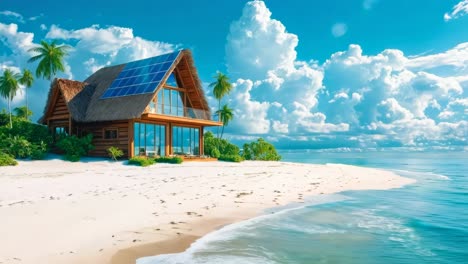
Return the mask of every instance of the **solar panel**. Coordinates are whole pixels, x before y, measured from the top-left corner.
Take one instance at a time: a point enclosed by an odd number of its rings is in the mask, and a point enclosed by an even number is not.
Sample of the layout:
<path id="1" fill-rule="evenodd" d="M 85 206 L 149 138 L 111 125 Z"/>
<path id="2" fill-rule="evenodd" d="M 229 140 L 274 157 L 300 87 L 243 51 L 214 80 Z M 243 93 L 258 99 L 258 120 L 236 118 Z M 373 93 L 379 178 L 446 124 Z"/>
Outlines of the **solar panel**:
<path id="1" fill-rule="evenodd" d="M 102 99 L 112 98 L 126 96 L 142 94 L 153 93 L 159 85 L 168 71 L 174 63 L 180 52 L 180 51 L 140 60 L 127 63 L 123 70 L 119 74 L 115 80 L 111 84 L 104 93 L 101 98 Z"/>

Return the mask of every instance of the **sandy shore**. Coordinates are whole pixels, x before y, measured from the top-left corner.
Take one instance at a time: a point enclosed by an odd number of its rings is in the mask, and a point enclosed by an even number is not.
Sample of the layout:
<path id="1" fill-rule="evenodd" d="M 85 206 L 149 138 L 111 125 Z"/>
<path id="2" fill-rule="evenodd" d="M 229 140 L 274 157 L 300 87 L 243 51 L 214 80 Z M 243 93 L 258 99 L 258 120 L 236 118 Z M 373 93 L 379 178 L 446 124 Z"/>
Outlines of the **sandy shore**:
<path id="1" fill-rule="evenodd" d="M 104 161 L 89 160 L 78 163 L 71 163 L 58 160 L 20 162 L 17 167 L 0 167 L 0 263 L 43 263 L 54 264 L 111 263 L 120 264 L 135 263 L 135 258 L 162 253 L 170 253 L 184 250 L 197 238 L 224 225 L 252 217 L 261 213 L 264 209 L 293 202 L 302 202 L 305 196 L 333 193 L 348 190 L 385 189 L 401 187 L 414 181 L 385 171 L 342 165 L 312 165 L 276 162 L 244 162 L 239 164 L 218 162 L 203 163 L 190 162 L 179 165 L 158 164 L 146 168 L 142 168 Z"/>

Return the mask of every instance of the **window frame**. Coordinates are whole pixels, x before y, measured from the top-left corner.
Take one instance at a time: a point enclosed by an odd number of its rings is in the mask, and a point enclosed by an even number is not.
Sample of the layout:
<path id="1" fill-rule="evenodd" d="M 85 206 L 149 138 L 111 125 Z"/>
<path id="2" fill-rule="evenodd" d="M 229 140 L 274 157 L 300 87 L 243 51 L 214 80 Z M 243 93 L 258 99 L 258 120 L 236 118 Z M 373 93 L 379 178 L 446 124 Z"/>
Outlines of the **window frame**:
<path id="1" fill-rule="evenodd" d="M 115 127 L 110 127 L 112 128 L 104 128 L 103 131 L 103 139 L 106 140 L 117 140 L 119 137 L 119 129 Z M 109 132 L 111 131 L 115 131 L 115 138 L 113 137 L 108 138 L 107 135 L 108 130 Z M 112 135 L 111 133 L 110 135 Z"/>

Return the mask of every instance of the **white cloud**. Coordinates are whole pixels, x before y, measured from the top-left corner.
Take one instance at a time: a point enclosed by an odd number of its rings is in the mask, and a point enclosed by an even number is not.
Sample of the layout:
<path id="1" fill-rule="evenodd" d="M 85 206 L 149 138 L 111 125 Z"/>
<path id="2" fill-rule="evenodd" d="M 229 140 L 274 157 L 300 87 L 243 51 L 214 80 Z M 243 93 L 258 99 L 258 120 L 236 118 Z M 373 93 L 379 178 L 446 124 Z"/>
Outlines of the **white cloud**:
<path id="1" fill-rule="evenodd" d="M 47 31 L 47 26 L 45 24 L 41 24 L 40 27 L 40 29 L 45 31 L 46 29 Z"/>
<path id="2" fill-rule="evenodd" d="M 122 63 L 146 57 L 154 56 L 164 53 L 172 51 L 179 46 L 166 43 L 147 40 L 139 36 L 134 36 L 133 29 L 113 26 L 102 28 L 97 25 L 76 30 L 69 30 L 53 25 L 47 34 L 47 38 L 51 38 L 58 39 L 60 44 L 60 42 L 72 45 L 72 49 L 69 55 L 65 60 L 65 64 L 66 72 L 58 74 L 58 77 L 71 78 L 82 80 L 99 68 L 112 64 Z M 36 65 L 26 63 L 31 55 L 27 51 L 35 45 L 33 33 L 18 31 L 18 24 L 6 24 L 0 23 L 0 40 L 9 49 L 4 55 L 0 55 L 0 59 L 2 67 L 6 66 L 20 69 L 27 68 L 34 69 Z M 32 102 L 32 109 L 35 114 L 34 118 L 38 118 L 42 113 L 50 83 L 40 79 L 36 80 L 32 88 L 28 90 L 30 98 L 38 98 Z M 14 100 L 15 105 L 24 104 L 24 101 L 20 94 Z M 1 101 L 0 108 L 5 106 L 5 102 Z M 46 29 L 46 25 L 41 25 L 41 29 Z"/>
<path id="3" fill-rule="evenodd" d="M 468 42 L 458 44 L 458 45 L 453 48 L 443 52 L 435 54 L 422 56 L 418 56 L 408 59 L 407 67 L 414 69 L 421 70 L 428 70 L 444 66 L 456 68 L 466 71 L 468 70 Z"/>
<path id="4" fill-rule="evenodd" d="M 337 38 L 344 36 L 347 32 L 348 28 L 346 24 L 342 23 L 337 23 L 333 25 L 331 31 L 332 35 Z"/>
<path id="5" fill-rule="evenodd" d="M 29 17 L 29 19 L 27 20 L 34 21 L 35 21 L 45 16 L 44 15 L 42 12 L 40 15 Z"/>
<path id="6" fill-rule="evenodd" d="M 468 14 L 468 0 L 462 0 L 462 1 L 455 5 L 450 13 L 445 13 L 444 15 L 444 19 L 445 21 L 449 21 L 453 19 L 456 19 L 465 15 Z"/>
<path id="7" fill-rule="evenodd" d="M 300 141 L 304 144 L 319 144 L 323 146 L 367 147 L 436 144 L 463 144 L 468 136 L 466 128 L 466 114 L 463 98 L 467 98 L 468 74 L 468 43 L 461 43 L 452 49 L 436 54 L 408 57 L 398 49 L 389 49 L 375 55 L 366 55 L 359 45 L 353 44 L 347 50 L 334 53 L 321 65 L 297 60 L 296 55 L 298 36 L 288 32 L 281 22 L 272 18 L 269 10 L 262 1 L 254 1 L 246 4 L 240 19 L 232 23 L 226 46 L 227 67 L 231 77 L 238 80 L 229 102 L 236 110 L 238 121 L 228 128 L 229 132 L 240 134 L 267 134 L 288 146 L 294 146 L 294 142 Z"/>
<path id="8" fill-rule="evenodd" d="M 233 80 L 238 79 L 235 86 L 236 91 L 231 97 L 231 103 L 235 109 L 239 109 L 236 117 L 239 121 L 234 121 L 231 131 L 253 134 L 265 134 L 271 131 L 279 133 L 302 133 L 307 130 L 317 130 L 314 126 L 314 121 L 319 126 L 323 124 L 325 120 L 310 118 L 314 113 L 310 110 L 317 104 L 316 95 L 322 87 L 323 74 L 315 65 L 297 60 L 295 49 L 298 43 L 297 36 L 287 32 L 283 24 L 277 20 L 271 18 L 271 13 L 262 1 L 247 2 L 241 18 L 231 24 L 226 50 L 227 67 Z M 307 114 L 308 120 L 301 123 L 291 117 L 291 113 L 300 110 L 301 114 Z M 336 127 L 329 127 L 329 132 Z"/>
<path id="9" fill-rule="evenodd" d="M 27 50 L 34 46 L 33 40 L 34 34 L 26 32 L 18 32 L 18 25 L 13 23 L 11 24 L 6 24 L 0 23 L 0 39 L 6 46 L 10 48 L 12 53 L 17 54 L 23 54 L 27 53 Z"/>
<path id="10" fill-rule="evenodd" d="M 23 23 L 25 23 L 25 21 L 22 15 L 18 13 L 12 11 L 6 10 L 2 11 L 0 11 L 0 15 L 1 15 L 13 18 L 15 20 L 18 22 Z"/>
<path id="11" fill-rule="evenodd" d="M 280 121 L 274 120 L 272 124 L 272 128 L 274 132 L 278 133 L 287 134 L 289 131 L 288 126 L 290 126 L 286 123 L 281 123 Z"/>
<path id="12" fill-rule="evenodd" d="M 226 55 L 227 65 L 230 73 L 238 75 L 243 75 L 248 67 L 249 73 L 249 77 L 256 79 L 263 79 L 267 77 L 268 73 L 271 69 L 290 69 L 294 67 L 294 61 L 296 57 L 296 53 L 295 48 L 298 43 L 298 39 L 296 35 L 287 32 L 283 24 L 279 21 L 270 18 L 271 13 L 266 7 L 264 2 L 260 1 L 253 1 L 246 4 L 241 18 L 231 24 L 230 32 L 227 38 Z"/>
<path id="13" fill-rule="evenodd" d="M 68 59 L 67 59 L 71 65 L 81 65 L 77 67 L 73 67 L 74 75 L 83 78 L 104 66 L 126 62 L 154 56 L 175 50 L 179 46 L 171 44 L 157 41 L 147 40 L 133 34 L 133 29 L 129 28 L 114 26 L 109 26 L 104 28 L 97 25 L 93 25 L 89 27 L 73 30 L 64 29 L 56 25 L 52 25 L 47 33 L 46 38 L 57 39 L 64 41 L 75 41 L 74 50 Z"/>

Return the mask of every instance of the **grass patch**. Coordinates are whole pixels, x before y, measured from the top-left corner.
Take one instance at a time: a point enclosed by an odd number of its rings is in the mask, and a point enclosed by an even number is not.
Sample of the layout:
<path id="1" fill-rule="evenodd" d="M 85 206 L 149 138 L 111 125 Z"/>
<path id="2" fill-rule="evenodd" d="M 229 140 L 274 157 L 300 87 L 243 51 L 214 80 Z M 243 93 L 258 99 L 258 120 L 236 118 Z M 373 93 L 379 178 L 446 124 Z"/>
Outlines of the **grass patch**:
<path id="1" fill-rule="evenodd" d="M 219 161 L 236 162 L 240 162 L 245 160 L 241 157 L 242 156 L 237 155 L 221 155 L 218 159 Z"/>
<path id="2" fill-rule="evenodd" d="M 0 153 L 0 166 L 16 166 L 18 164 L 16 160 L 11 156 L 8 154 L 1 152 Z"/>
<path id="3" fill-rule="evenodd" d="M 134 157 L 130 159 L 129 158 L 128 165 L 133 165 L 145 167 L 148 166 L 155 164 L 155 160 L 153 159 L 149 159 L 145 157 Z"/>
<path id="4" fill-rule="evenodd" d="M 184 160 L 180 157 L 159 157 L 154 159 L 156 163 L 164 163 L 177 164 L 181 164 L 183 161 Z"/>

